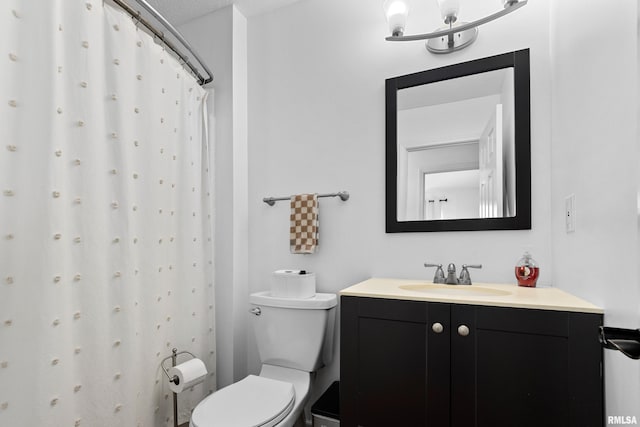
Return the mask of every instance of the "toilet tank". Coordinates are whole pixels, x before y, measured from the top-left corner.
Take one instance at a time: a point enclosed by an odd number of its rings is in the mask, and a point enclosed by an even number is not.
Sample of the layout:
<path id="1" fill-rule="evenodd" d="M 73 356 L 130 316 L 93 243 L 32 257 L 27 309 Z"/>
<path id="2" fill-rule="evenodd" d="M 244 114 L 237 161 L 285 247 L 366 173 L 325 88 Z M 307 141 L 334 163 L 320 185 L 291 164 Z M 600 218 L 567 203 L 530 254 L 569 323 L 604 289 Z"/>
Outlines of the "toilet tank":
<path id="1" fill-rule="evenodd" d="M 272 365 L 280 366 L 312 372 L 331 362 L 333 353 L 335 317 L 337 298 L 335 294 L 316 293 L 314 297 L 308 298 L 284 298 L 272 297 L 269 291 L 255 293 L 250 295 L 251 313 L 251 318 L 262 363 Z"/>

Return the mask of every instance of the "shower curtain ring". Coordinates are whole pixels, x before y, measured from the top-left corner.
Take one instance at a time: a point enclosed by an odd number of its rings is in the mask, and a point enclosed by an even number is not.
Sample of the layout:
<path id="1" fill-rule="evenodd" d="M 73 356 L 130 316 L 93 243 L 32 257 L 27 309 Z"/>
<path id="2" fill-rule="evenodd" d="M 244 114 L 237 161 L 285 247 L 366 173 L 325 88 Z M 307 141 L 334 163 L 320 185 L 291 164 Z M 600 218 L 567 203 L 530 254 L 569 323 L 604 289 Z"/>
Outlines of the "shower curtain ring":
<path id="1" fill-rule="evenodd" d="M 132 19 L 136 22 L 134 22 L 136 29 L 136 31 L 139 30 L 138 24 L 139 25 L 141 19 L 141 15 L 140 11 L 137 11 L 135 15 L 132 15 Z"/>

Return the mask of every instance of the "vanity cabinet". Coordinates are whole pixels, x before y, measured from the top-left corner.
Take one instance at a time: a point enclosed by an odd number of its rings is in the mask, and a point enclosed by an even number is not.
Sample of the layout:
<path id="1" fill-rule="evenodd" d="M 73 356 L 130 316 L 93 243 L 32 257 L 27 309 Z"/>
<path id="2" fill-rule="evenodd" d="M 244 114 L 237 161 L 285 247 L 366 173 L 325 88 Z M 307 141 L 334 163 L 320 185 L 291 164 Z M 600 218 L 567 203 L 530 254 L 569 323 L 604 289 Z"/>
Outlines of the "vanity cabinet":
<path id="1" fill-rule="evenodd" d="M 602 426 L 604 422 L 602 351 L 598 338 L 598 328 L 602 323 L 602 314 L 458 304 L 346 296 L 341 296 L 341 354 L 340 383 L 341 427 L 405 426 L 506 427 L 544 426 L 573 427 Z"/>

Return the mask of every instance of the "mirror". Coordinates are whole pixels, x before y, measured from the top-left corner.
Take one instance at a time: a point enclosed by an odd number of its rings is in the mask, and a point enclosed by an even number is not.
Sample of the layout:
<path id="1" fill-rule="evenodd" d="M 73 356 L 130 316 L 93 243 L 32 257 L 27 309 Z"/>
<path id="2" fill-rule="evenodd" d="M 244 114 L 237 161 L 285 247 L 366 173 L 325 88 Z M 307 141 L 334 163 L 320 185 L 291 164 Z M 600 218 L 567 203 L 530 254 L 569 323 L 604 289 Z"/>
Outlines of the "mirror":
<path id="1" fill-rule="evenodd" d="M 527 229 L 531 227 L 529 50 L 523 50 L 394 78 L 386 79 L 386 232 Z"/>

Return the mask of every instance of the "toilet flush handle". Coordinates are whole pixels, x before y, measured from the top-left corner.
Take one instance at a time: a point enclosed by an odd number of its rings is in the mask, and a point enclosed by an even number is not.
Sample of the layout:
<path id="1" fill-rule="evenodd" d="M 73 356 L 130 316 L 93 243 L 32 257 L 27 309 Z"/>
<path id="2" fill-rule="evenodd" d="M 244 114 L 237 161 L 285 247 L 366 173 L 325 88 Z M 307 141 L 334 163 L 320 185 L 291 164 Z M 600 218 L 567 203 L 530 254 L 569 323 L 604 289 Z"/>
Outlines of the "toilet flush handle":
<path id="1" fill-rule="evenodd" d="M 261 309 L 258 307 L 252 308 L 254 309 L 249 310 L 249 312 L 257 316 L 260 316 L 261 314 Z"/>

